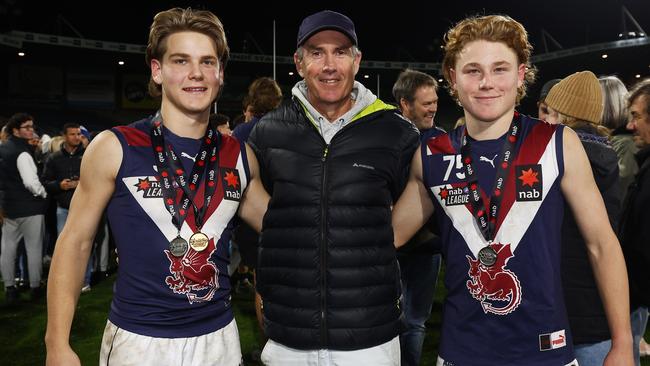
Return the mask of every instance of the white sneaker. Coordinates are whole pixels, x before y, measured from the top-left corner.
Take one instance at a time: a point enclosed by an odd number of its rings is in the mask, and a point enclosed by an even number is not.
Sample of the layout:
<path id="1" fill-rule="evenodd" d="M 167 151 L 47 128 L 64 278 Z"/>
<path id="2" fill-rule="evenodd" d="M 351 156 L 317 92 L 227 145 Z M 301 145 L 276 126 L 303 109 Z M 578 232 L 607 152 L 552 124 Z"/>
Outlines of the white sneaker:
<path id="1" fill-rule="evenodd" d="M 91 286 L 88 284 L 83 287 L 82 286 L 81 293 L 87 293 L 91 291 Z"/>

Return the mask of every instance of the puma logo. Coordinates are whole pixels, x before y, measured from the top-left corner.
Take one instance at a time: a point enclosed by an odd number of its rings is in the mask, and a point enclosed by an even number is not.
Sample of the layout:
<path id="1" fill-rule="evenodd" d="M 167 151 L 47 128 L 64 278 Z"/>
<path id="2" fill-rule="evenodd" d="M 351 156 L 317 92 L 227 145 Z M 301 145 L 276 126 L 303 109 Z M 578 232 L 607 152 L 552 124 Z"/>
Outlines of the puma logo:
<path id="1" fill-rule="evenodd" d="M 193 161 L 194 162 L 195 162 L 196 156 L 197 155 L 193 156 L 192 156 L 184 152 L 181 152 L 181 157 L 184 157 L 189 159 Z"/>
<path id="2" fill-rule="evenodd" d="M 482 156 L 481 155 L 479 160 L 483 162 L 488 162 L 493 166 L 491 167 L 495 168 L 494 161 L 498 155 L 499 154 L 495 154 L 493 158 L 492 159 L 488 159 L 487 157 Z"/>

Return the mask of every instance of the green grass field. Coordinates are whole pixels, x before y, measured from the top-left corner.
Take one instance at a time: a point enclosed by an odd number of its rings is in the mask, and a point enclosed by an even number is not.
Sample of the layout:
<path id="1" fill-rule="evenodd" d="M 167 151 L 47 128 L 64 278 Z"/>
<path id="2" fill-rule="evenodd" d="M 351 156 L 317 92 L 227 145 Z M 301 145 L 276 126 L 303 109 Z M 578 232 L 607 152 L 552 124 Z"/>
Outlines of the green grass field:
<path id="1" fill-rule="evenodd" d="M 1 364 L 5 366 L 24 366 L 45 365 L 45 348 L 43 340 L 46 322 L 46 307 L 44 299 L 37 303 L 29 302 L 27 293 L 22 293 L 20 304 L 10 307 L 0 306 L 0 344 Z M 99 347 L 111 299 L 113 276 L 92 287 L 92 292 L 81 295 L 71 333 L 72 346 L 78 353 L 83 365 L 96 365 L 99 354 Z M 251 293 L 242 293 L 234 296 L 234 307 L 240 335 L 242 349 L 247 365 L 260 365 L 250 359 L 251 351 L 261 348 Z M 434 365 L 439 341 L 440 314 L 443 291 L 437 291 L 433 314 L 427 324 L 427 332 L 421 365 Z M 642 362 L 642 366 L 650 366 L 650 358 L 646 357 Z M 4 291 L 0 296 L 0 303 L 4 305 Z"/>

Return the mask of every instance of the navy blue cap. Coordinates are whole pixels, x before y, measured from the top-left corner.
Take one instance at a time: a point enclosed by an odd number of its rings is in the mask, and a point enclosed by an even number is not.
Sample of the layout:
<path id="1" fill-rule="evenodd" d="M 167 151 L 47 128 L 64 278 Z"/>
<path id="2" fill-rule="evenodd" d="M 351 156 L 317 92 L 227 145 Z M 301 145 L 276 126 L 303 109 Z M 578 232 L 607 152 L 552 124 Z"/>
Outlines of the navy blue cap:
<path id="1" fill-rule="evenodd" d="M 297 47 L 299 47 L 309 38 L 316 33 L 325 30 L 336 30 L 346 35 L 352 41 L 354 45 L 358 45 L 357 37 L 355 31 L 355 26 L 351 19 L 340 13 L 328 10 L 324 10 L 306 17 L 302 22 L 299 28 L 297 39 Z"/>

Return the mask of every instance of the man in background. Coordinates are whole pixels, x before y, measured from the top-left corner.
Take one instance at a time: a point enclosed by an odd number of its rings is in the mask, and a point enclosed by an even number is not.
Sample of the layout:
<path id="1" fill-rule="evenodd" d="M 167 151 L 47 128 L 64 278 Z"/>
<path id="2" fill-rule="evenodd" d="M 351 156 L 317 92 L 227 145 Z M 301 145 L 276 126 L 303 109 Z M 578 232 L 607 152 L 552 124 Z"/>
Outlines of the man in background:
<path id="1" fill-rule="evenodd" d="M 436 283 L 441 263 L 439 236 L 435 226 L 425 225 L 415 235 L 411 240 L 398 250 L 397 256 L 399 260 L 403 295 L 403 309 L 406 329 L 400 336 L 401 360 L 401 366 L 415 366 L 419 365 L 426 329 L 425 324 L 430 315 L 434 298 Z M 434 118 L 437 111 L 438 99 L 437 91 L 438 85 L 435 79 L 428 74 L 408 69 L 400 73 L 393 87 L 393 97 L 398 104 L 403 116 L 413 123 L 420 132 L 420 142 L 425 141 L 429 138 L 443 134 L 445 131 L 435 126 Z"/>
<path id="2" fill-rule="evenodd" d="M 44 221 L 44 215 L 47 205 L 47 194 L 38 177 L 37 167 L 34 158 L 34 148 L 28 142 L 34 138 L 34 126 L 33 117 L 25 113 L 17 113 L 12 116 L 6 126 L 10 132 L 9 139 L 0 146 L 0 169 L 4 177 L 4 194 L 3 208 L 5 216 L 2 226 L 2 248 L 0 258 L 0 266 L 5 287 L 5 295 L 7 303 L 12 303 L 17 300 L 18 294 L 15 285 L 15 263 L 17 248 L 20 240 L 24 239 L 28 262 L 28 268 L 31 297 L 34 301 L 40 298 L 42 293 L 40 285 L 42 272 Z"/>

